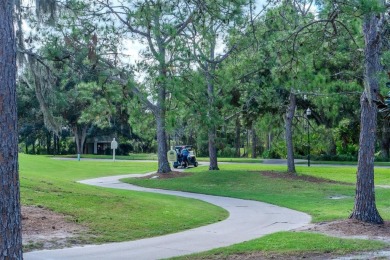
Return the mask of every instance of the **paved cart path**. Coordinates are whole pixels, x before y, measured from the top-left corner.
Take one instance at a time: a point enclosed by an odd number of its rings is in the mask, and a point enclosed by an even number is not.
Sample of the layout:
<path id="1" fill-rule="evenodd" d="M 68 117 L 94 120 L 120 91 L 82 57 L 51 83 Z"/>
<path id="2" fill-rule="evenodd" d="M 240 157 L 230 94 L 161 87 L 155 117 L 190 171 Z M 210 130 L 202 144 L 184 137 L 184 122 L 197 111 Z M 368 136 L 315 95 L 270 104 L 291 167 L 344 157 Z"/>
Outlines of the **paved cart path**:
<path id="1" fill-rule="evenodd" d="M 156 237 L 127 242 L 105 244 L 99 245 L 91 245 L 55 250 L 47 250 L 31 252 L 24 254 L 24 259 L 28 260 L 63 259 L 81 260 L 82 259 L 138 259 L 159 259 L 195 253 L 242 242 L 260 237 L 264 235 L 276 232 L 289 230 L 301 227 L 307 224 L 311 221 L 311 217 L 307 214 L 293 210 L 265 203 L 253 201 L 184 192 L 145 188 L 120 182 L 119 179 L 131 177 L 135 177 L 146 176 L 143 174 L 132 174 L 99 178 L 82 181 L 80 183 L 102 187 L 148 192 L 158 193 L 178 196 L 197 199 L 216 205 L 225 209 L 229 212 L 229 216 L 226 220 L 213 224 L 177 233 Z"/>

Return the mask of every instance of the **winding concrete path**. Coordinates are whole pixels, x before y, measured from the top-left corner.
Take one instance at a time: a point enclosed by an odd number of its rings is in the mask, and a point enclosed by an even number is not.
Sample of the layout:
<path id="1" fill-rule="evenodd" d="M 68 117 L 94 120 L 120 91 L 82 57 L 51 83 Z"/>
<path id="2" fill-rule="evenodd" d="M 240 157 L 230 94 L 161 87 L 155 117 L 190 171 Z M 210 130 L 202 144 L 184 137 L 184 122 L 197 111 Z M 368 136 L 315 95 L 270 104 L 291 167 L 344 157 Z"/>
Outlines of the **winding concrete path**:
<path id="1" fill-rule="evenodd" d="M 158 193 L 178 196 L 197 199 L 216 205 L 225 209 L 229 212 L 229 216 L 226 220 L 213 224 L 177 233 L 156 237 L 127 242 L 96 245 L 92 245 L 55 250 L 50 250 L 36 251 L 24 254 L 24 259 L 28 260 L 69 259 L 75 260 L 94 259 L 132 259 L 141 260 L 166 258 L 199 252 L 230 245 L 260 237 L 264 235 L 276 232 L 289 230 L 301 227 L 309 223 L 312 219 L 309 215 L 297 211 L 260 202 L 230 198 L 183 192 L 154 189 L 144 188 L 120 182 L 119 179 L 131 177 L 135 177 L 146 176 L 139 174 L 132 174 L 116 176 L 106 177 L 81 181 L 81 183 L 103 187 L 148 192 Z"/>

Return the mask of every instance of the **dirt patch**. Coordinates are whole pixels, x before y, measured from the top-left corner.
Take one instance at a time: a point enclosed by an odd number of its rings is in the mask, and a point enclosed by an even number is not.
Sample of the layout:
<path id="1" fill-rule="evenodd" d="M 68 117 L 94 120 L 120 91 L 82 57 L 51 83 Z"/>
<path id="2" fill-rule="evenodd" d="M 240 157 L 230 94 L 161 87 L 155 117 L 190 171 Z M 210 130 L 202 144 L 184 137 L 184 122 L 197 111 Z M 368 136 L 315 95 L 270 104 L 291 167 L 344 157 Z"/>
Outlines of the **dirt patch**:
<path id="1" fill-rule="evenodd" d="M 325 222 L 313 224 L 297 230 L 300 231 L 305 231 L 321 233 L 331 236 L 341 237 L 346 238 L 357 238 L 373 240 L 378 240 L 390 243 L 390 222 L 386 221 L 380 225 L 373 224 L 360 222 L 356 220 L 347 219 L 345 220 L 341 220 L 330 222 Z"/>
<path id="2" fill-rule="evenodd" d="M 156 173 L 151 175 L 140 177 L 142 179 L 164 179 L 177 178 L 191 176 L 192 174 L 192 173 L 176 171 L 171 171 L 173 172 L 165 173 L 166 174 Z"/>
<path id="3" fill-rule="evenodd" d="M 303 175 L 299 175 L 288 173 L 279 172 L 273 171 L 260 171 L 262 172 L 258 172 L 263 176 L 271 178 L 280 178 L 290 180 L 297 180 L 315 183 L 323 183 L 338 184 L 349 185 L 353 185 L 353 184 L 345 182 L 336 181 L 323 178 L 313 177 L 315 176 Z"/>
<path id="4" fill-rule="evenodd" d="M 40 207 L 26 206 L 22 206 L 22 234 L 24 249 L 25 252 L 38 249 L 51 249 L 67 247 L 82 244 L 82 236 L 87 233 L 87 228 L 72 222 L 70 220 L 66 215 L 60 214 L 54 212 Z"/>

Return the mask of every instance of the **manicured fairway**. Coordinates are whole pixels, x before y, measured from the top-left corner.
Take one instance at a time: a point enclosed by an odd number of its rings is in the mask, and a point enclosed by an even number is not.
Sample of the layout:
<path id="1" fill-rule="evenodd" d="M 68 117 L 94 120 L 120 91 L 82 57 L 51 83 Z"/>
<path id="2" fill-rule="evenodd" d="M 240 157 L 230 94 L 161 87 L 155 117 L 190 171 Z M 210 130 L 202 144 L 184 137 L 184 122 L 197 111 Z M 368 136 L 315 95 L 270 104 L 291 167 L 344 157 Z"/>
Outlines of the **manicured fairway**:
<path id="1" fill-rule="evenodd" d="M 92 243 L 102 242 L 125 241 L 171 233 L 218 221 L 227 217 L 227 212 L 215 206 L 202 202 L 183 198 L 145 193 L 98 188 L 76 183 L 79 180 L 102 176 L 150 172 L 156 169 L 156 163 L 142 162 L 125 162 L 69 161 L 55 160 L 41 156 L 33 156 L 20 154 L 20 163 L 21 197 L 23 205 L 31 205 L 40 206 L 69 215 L 69 220 L 76 222 L 89 228 L 89 234 L 84 234 L 83 240 Z"/>
<path id="2" fill-rule="evenodd" d="M 143 186 L 178 190 L 262 201 L 294 209 L 308 213 L 313 216 L 313 221 L 317 222 L 348 218 L 353 207 L 355 190 L 354 184 L 356 168 L 352 167 L 298 167 L 299 175 L 307 175 L 342 182 L 338 183 L 314 179 L 310 181 L 291 179 L 285 174 L 286 166 L 238 164 L 220 164 L 221 170 L 211 172 L 201 167 L 189 170 L 188 176 L 179 178 L 154 180 L 134 179 L 126 181 Z M 341 254 L 358 251 L 375 250 L 388 246 L 381 242 L 361 240 L 347 240 L 308 233 L 292 232 L 282 232 L 230 247 L 217 250 L 198 255 L 193 259 L 218 259 L 235 254 L 251 254 L 255 252 L 263 254 L 278 255 L 283 258 L 283 254 L 290 256 L 304 252 L 322 254 L 326 253 Z M 390 189 L 378 188 L 376 192 L 379 211 L 384 219 L 390 219 Z M 384 185 L 390 184 L 389 169 L 377 169 L 377 182 Z M 260 171 L 275 171 L 265 176 Z"/>
<path id="3" fill-rule="evenodd" d="M 315 182 L 300 180 L 292 180 L 288 178 L 284 178 L 283 173 L 277 174 L 278 178 L 273 178 L 261 175 L 260 171 L 286 171 L 286 166 L 240 164 L 220 164 L 221 171 L 211 172 L 204 168 L 200 167 L 189 170 L 195 174 L 181 178 L 153 180 L 136 179 L 138 180 L 129 180 L 129 182 L 144 186 L 187 191 L 246 199 L 257 200 L 302 211 L 312 215 L 314 222 L 325 221 L 347 218 L 353 207 L 355 190 L 354 181 L 356 168 L 351 167 L 312 167 L 309 169 L 306 167 L 298 167 L 299 175 L 304 174 L 344 182 L 346 183 L 332 183 L 324 181 Z M 376 193 L 377 197 L 377 203 L 382 216 L 386 219 L 390 219 L 390 201 L 385 198 L 390 198 L 390 189 L 378 188 Z M 377 169 L 377 183 L 384 184 L 390 184 L 388 169 Z"/>

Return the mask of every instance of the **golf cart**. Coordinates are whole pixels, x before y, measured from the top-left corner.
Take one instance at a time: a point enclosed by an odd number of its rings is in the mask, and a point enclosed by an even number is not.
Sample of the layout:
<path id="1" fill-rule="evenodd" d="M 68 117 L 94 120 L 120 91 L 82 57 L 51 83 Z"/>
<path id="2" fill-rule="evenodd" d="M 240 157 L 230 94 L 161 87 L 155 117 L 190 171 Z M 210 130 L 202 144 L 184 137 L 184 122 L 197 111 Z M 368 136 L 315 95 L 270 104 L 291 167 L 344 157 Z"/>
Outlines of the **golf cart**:
<path id="1" fill-rule="evenodd" d="M 176 152 L 177 157 L 176 155 L 177 160 L 173 163 L 173 167 L 177 169 L 180 165 L 182 168 L 186 168 L 191 165 L 195 167 L 199 166 L 198 165 L 198 161 L 197 163 L 195 153 L 192 146 L 190 145 L 178 145 L 180 146 L 175 146 L 174 149 Z"/>

